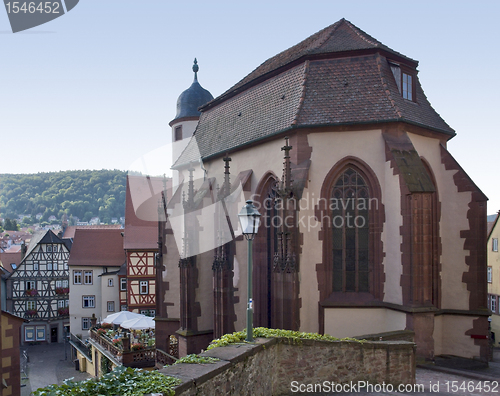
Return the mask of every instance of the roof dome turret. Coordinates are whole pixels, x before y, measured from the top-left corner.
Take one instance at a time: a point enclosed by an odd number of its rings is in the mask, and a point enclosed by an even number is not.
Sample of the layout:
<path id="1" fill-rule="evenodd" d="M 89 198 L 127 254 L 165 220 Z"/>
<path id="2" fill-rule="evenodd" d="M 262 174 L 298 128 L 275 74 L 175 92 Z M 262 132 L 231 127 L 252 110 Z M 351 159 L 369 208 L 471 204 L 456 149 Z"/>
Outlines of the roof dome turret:
<path id="1" fill-rule="evenodd" d="M 201 114 L 198 110 L 199 107 L 214 99 L 211 93 L 200 85 L 197 78 L 197 73 L 199 69 L 197 60 L 195 57 L 192 69 L 194 73 L 194 80 L 192 84 L 188 89 L 181 93 L 177 101 L 177 113 L 173 121 L 181 118 L 190 117 L 197 117 Z"/>

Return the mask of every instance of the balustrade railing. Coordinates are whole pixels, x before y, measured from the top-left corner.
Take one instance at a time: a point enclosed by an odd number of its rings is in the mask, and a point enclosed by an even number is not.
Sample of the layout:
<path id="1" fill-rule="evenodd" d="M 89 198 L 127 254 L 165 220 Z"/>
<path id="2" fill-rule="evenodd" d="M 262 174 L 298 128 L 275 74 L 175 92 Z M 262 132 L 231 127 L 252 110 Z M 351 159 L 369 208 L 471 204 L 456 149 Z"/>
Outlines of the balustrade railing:
<path id="1" fill-rule="evenodd" d="M 156 363 L 158 363 L 162 365 L 171 365 L 175 363 L 178 359 L 170 354 L 162 350 L 157 348 L 156 351 Z"/>
<path id="2" fill-rule="evenodd" d="M 117 361 L 121 362 L 124 366 L 137 368 L 142 367 L 154 367 L 156 360 L 155 346 L 144 346 L 143 349 L 137 350 L 129 350 L 125 351 L 123 347 L 115 345 L 112 339 L 104 334 L 100 334 L 93 328 L 90 333 L 91 335 L 91 339 L 104 349 L 110 353 Z"/>

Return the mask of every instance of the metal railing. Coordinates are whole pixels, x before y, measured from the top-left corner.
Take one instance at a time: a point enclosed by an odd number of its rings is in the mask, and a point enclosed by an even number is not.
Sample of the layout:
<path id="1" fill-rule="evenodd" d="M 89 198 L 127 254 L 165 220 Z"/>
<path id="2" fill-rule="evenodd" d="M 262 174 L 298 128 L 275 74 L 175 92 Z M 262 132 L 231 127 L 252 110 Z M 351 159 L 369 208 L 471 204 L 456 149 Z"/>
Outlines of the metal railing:
<path id="1" fill-rule="evenodd" d="M 82 340 L 74 335 L 74 334 L 70 333 L 70 344 L 73 346 L 80 352 L 90 361 L 92 361 L 92 350 L 91 346 L 82 341 Z"/>

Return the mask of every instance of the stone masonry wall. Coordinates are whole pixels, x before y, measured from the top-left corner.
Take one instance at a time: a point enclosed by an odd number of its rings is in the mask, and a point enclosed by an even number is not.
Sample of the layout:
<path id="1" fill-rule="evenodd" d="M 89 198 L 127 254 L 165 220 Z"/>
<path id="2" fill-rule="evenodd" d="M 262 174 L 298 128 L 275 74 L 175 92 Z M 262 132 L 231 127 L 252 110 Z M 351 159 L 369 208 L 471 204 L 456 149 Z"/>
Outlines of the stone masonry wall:
<path id="1" fill-rule="evenodd" d="M 276 338 L 272 339 L 257 339 L 255 344 L 241 344 L 218 348 L 202 353 L 203 356 L 218 357 L 220 361 L 213 364 L 182 364 L 166 367 L 160 371 L 167 375 L 176 376 L 184 382 L 176 388 L 176 395 L 188 396 L 201 395 L 213 396 L 230 395 L 277 395 L 290 394 L 292 380 L 299 384 L 319 384 L 325 381 L 344 384 L 352 382 L 365 381 L 375 384 L 406 384 L 415 383 L 415 343 L 401 341 L 381 342 L 368 341 L 364 342 L 348 341 L 331 342 L 304 340 L 298 345 L 287 339 Z"/>

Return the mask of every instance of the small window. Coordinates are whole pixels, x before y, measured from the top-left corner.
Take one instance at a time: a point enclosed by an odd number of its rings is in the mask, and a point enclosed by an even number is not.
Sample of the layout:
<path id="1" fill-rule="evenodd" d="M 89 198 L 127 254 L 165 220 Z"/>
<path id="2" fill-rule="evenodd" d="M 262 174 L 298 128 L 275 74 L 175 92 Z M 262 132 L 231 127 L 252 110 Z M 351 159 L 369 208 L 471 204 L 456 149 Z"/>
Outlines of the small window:
<path id="1" fill-rule="evenodd" d="M 109 278 L 108 281 L 108 287 L 113 287 L 113 278 Z"/>
<path id="2" fill-rule="evenodd" d="M 35 327 L 33 326 L 26 326 L 25 329 L 25 341 L 29 342 L 30 341 L 35 341 Z"/>
<path id="3" fill-rule="evenodd" d="M 402 75 L 402 92 L 403 98 L 409 100 L 413 100 L 413 79 L 411 75 L 403 72 Z"/>
<path id="4" fill-rule="evenodd" d="M 107 312 L 114 312 L 115 310 L 115 302 L 113 301 L 108 301 L 107 304 Z"/>
<path id="5" fill-rule="evenodd" d="M 57 246 L 53 246 L 52 250 L 54 251 L 52 252 L 57 252 L 58 250 Z"/>
<path id="6" fill-rule="evenodd" d="M 58 280 L 55 282 L 56 288 L 60 288 L 63 287 L 62 284 L 62 280 Z"/>
<path id="7" fill-rule="evenodd" d="M 127 289 L 127 279 L 125 278 L 121 278 L 120 283 L 120 290 L 122 291 L 126 291 Z"/>
<path id="8" fill-rule="evenodd" d="M 25 284 L 26 290 L 35 290 L 36 288 L 36 282 L 34 281 L 26 281 L 26 286 Z"/>
<path id="9" fill-rule="evenodd" d="M 62 285 L 62 287 L 68 288 L 69 286 L 69 282 L 66 278 L 66 280 L 63 280 Z"/>
<path id="10" fill-rule="evenodd" d="M 53 269 L 54 271 L 58 270 L 58 264 L 59 263 L 55 262 L 53 264 Z"/>
<path id="11" fill-rule="evenodd" d="M 139 290 L 140 294 L 148 294 L 149 292 L 149 282 L 147 281 L 140 281 L 140 283 Z"/>
<path id="12" fill-rule="evenodd" d="M 498 252 L 498 238 L 493 238 L 492 241 L 492 251 L 494 252 Z"/>
<path id="13" fill-rule="evenodd" d="M 58 300 L 58 308 L 64 308 L 65 306 L 65 300 Z"/>
<path id="14" fill-rule="evenodd" d="M 26 301 L 26 310 L 36 310 L 36 301 Z"/>
<path id="15" fill-rule="evenodd" d="M 400 64 L 395 62 L 389 61 L 389 65 L 392 72 L 398 89 L 403 98 L 408 100 L 415 101 L 415 95 L 414 97 L 415 89 L 415 80 L 414 73 L 411 73 L 411 69 L 405 66 L 401 66 Z"/>
<path id="16" fill-rule="evenodd" d="M 127 305 L 121 305 L 121 306 L 120 310 L 123 311 L 127 311 Z"/>
<path id="17" fill-rule="evenodd" d="M 488 283 L 492 283 L 492 267 L 490 266 L 488 266 L 487 271 L 487 281 Z"/>
<path id="18" fill-rule="evenodd" d="M 82 320 L 82 330 L 89 330 L 91 325 L 91 318 L 87 317 L 83 317 Z"/>
<path id="19" fill-rule="evenodd" d="M 69 307 L 69 299 L 68 299 L 66 300 L 65 301 L 65 307 Z"/>
<path id="20" fill-rule="evenodd" d="M 36 341 L 44 341 L 45 339 L 45 326 L 36 326 Z"/>
<path id="21" fill-rule="evenodd" d="M 87 285 L 91 285 L 93 282 L 93 271 L 84 271 L 84 284 Z"/>
<path id="22" fill-rule="evenodd" d="M 52 245 L 47 245 L 46 250 L 48 252 L 52 252 Z"/>
<path id="23" fill-rule="evenodd" d="M 33 265 L 33 269 L 36 271 L 40 270 L 39 269 L 39 264 L 38 262 L 34 262 Z"/>
<path id="24" fill-rule="evenodd" d="M 175 138 L 174 136 L 175 141 L 179 141 L 182 140 L 183 136 L 182 135 L 182 126 L 177 126 L 175 129 Z"/>
<path id="25" fill-rule="evenodd" d="M 95 308 L 95 296 L 82 296 L 83 304 L 82 303 L 83 308 Z"/>
<path id="26" fill-rule="evenodd" d="M 82 283 L 82 271 L 73 271 L 74 282 L 72 283 L 81 285 Z"/>
<path id="27" fill-rule="evenodd" d="M 493 313 L 496 313 L 497 305 L 497 299 L 496 295 L 491 295 L 490 304 L 490 308 Z"/>
<path id="28" fill-rule="evenodd" d="M 147 316 L 151 317 L 155 317 L 155 312 L 157 312 L 153 309 L 149 310 L 141 310 L 140 313 Z"/>
<path id="29" fill-rule="evenodd" d="M 47 270 L 50 270 L 51 272 L 52 268 L 52 262 L 48 262 L 47 265 Z"/>

